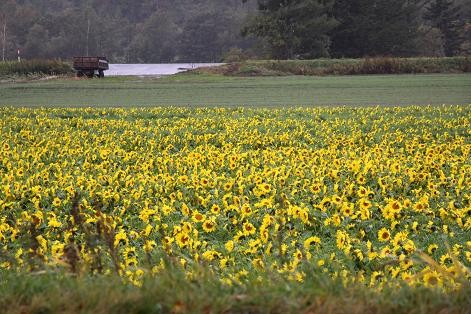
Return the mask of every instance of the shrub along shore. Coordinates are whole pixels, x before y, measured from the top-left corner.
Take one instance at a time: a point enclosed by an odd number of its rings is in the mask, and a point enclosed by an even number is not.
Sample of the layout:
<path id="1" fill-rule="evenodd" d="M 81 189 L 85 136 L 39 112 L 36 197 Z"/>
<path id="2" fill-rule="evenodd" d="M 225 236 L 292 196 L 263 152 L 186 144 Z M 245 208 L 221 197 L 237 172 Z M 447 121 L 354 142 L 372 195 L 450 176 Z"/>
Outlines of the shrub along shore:
<path id="1" fill-rule="evenodd" d="M 20 62 L 16 61 L 12 61 L 0 62 L 0 77 L 30 76 L 36 77 L 37 76 L 43 76 L 64 75 L 73 74 L 74 72 L 71 66 L 71 64 L 63 61 L 55 60 L 25 60 Z"/>
<path id="2" fill-rule="evenodd" d="M 301 60 L 251 60 L 228 63 L 222 66 L 194 69 L 191 73 L 207 73 L 228 76 L 278 76 L 301 75 L 309 76 L 342 75 L 390 74 L 446 73 L 466 73 L 471 72 L 471 57 L 427 58 L 377 58 L 355 59 L 323 59 Z M 37 77 L 61 75 L 73 75 L 74 72 L 70 63 L 58 60 L 25 60 L 20 62 L 14 61 L 0 62 L 0 78 L 23 77 Z"/>
<path id="3" fill-rule="evenodd" d="M 466 73 L 471 71 L 471 57 L 431 58 L 387 58 L 345 59 L 324 59 L 302 60 L 252 60 L 230 63 L 219 67 L 198 69 L 194 71 L 214 73 L 229 76 L 273 76 L 296 75 L 321 76 L 324 75 L 354 75 L 377 74 L 406 74 L 429 73 Z"/>

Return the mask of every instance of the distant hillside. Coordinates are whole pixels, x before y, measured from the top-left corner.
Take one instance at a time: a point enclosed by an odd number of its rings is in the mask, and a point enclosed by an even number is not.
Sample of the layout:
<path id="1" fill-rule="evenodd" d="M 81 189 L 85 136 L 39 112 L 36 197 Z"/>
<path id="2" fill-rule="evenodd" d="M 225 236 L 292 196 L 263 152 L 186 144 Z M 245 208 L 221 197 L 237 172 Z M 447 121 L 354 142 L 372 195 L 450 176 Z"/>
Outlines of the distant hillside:
<path id="1" fill-rule="evenodd" d="M 0 59 L 16 60 L 18 48 L 23 59 L 69 59 L 76 55 L 105 55 L 114 63 L 149 63 L 238 61 L 246 59 L 280 59 L 351 58 L 393 56 L 407 57 L 418 56 L 451 56 L 471 54 L 471 0 L 330 0 L 326 1 L 308 0 L 89 0 L 0 0 Z"/>
<path id="2" fill-rule="evenodd" d="M 75 55 L 107 55 L 114 63 L 162 62 L 185 61 L 219 61 L 224 53 L 234 47 L 245 49 L 249 48 L 253 41 L 243 38 L 240 34 L 240 30 L 249 12 L 255 8 L 254 3 L 244 3 L 240 0 L 138 0 L 92 0 L 88 1 L 70 0 L 1 0 L 0 5 L 0 45 L 2 45 L 3 25 L 6 25 L 5 55 L 8 60 L 16 59 L 17 48 L 21 49 L 22 58 L 59 58 L 68 59 Z"/>

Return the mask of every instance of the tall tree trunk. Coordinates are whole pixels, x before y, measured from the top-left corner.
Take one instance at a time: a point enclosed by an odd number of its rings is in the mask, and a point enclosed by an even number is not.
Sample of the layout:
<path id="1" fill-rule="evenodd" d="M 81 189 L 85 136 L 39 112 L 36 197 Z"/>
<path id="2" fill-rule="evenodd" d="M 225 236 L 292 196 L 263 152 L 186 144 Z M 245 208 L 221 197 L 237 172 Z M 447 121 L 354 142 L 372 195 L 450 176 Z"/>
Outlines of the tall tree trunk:
<path id="1" fill-rule="evenodd" d="M 6 43 L 6 25 L 7 27 L 6 16 L 3 21 L 3 28 L 2 45 L 2 61 L 5 61 L 5 57 Z"/>
<path id="2" fill-rule="evenodd" d="M 86 44 L 86 56 L 89 56 L 89 41 L 90 25 L 90 18 L 88 18 L 87 21 L 87 27 Z"/>

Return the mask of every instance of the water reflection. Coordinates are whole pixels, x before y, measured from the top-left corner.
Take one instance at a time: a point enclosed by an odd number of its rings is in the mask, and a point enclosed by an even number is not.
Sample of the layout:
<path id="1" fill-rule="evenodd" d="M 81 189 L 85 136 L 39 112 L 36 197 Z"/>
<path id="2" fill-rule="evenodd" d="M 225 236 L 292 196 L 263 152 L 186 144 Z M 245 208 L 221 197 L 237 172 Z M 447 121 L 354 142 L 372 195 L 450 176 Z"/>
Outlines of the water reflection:
<path id="1" fill-rule="evenodd" d="M 152 76 L 165 75 L 170 75 L 174 74 L 191 69 L 203 67 L 222 65 L 222 63 L 183 63 L 179 64 L 109 64 L 109 70 L 105 72 L 105 76 L 144 76 L 148 75 Z"/>

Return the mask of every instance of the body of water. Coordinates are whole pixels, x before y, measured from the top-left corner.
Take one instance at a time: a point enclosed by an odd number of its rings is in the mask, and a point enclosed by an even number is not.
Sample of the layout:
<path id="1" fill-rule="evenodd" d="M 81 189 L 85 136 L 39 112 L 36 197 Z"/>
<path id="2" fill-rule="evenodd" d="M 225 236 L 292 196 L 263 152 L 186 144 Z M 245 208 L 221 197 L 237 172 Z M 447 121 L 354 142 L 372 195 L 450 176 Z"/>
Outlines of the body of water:
<path id="1" fill-rule="evenodd" d="M 183 63 L 179 64 L 109 64 L 109 70 L 105 72 L 105 76 L 151 76 L 170 75 L 174 74 L 191 69 L 203 67 L 215 66 L 222 65 L 222 63 Z"/>

